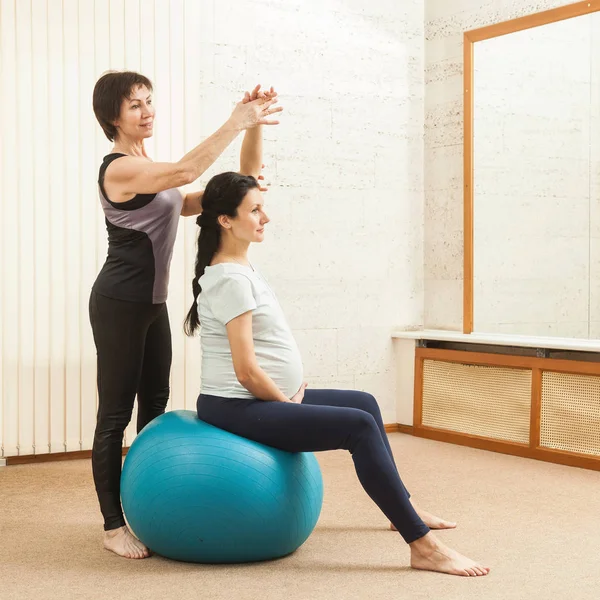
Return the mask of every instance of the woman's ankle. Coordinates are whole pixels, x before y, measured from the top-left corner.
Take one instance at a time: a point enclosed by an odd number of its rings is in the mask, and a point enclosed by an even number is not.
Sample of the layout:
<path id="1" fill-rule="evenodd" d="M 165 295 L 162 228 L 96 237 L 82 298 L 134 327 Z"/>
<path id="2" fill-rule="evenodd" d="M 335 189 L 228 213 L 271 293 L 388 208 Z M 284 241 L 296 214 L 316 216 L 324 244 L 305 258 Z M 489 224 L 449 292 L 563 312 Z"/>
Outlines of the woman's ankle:
<path id="1" fill-rule="evenodd" d="M 433 551 L 439 547 L 438 539 L 429 531 L 427 534 L 420 538 L 410 543 L 409 545 L 411 549 L 419 553 L 429 553 Z"/>

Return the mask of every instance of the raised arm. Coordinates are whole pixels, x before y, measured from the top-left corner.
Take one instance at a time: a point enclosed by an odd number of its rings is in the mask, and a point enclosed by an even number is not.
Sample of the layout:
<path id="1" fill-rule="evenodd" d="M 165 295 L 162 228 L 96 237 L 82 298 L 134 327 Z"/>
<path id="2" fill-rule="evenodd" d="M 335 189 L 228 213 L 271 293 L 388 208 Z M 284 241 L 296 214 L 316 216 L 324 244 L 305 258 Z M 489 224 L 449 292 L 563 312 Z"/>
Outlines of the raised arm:
<path id="1" fill-rule="evenodd" d="M 253 128 L 246 130 L 243 141 L 240 156 L 240 174 L 247 175 L 253 176 L 257 180 L 261 172 L 263 153 L 263 143 L 262 126 L 257 126 Z"/>
<path id="2" fill-rule="evenodd" d="M 146 193 L 156 193 L 170 188 L 183 186 L 194 181 L 208 169 L 242 130 L 258 126 L 260 124 L 275 124 L 265 118 L 277 110 L 272 107 L 275 99 L 259 98 L 254 101 L 238 103 L 228 121 L 206 140 L 197 146 L 177 162 L 153 162 L 141 157 L 127 156 L 114 161 L 109 166 L 106 171 L 104 184 L 113 202 L 126 201 L 135 194 Z"/>
<path id="3" fill-rule="evenodd" d="M 263 167 L 262 160 L 262 122 L 253 127 L 246 129 L 240 156 L 240 174 L 253 175 L 259 182 L 259 189 L 263 192 L 269 190 L 263 184 L 264 177 L 260 174 Z M 202 213 L 202 201 L 203 191 L 185 194 L 181 212 L 181 216 L 193 216 Z M 258 100 L 277 102 L 277 93 L 272 86 L 268 91 L 261 91 L 258 84 L 252 92 L 246 92 L 242 101 L 243 105 Z M 283 111 L 281 107 L 269 109 L 269 114 Z M 279 124 L 278 120 L 271 120 L 263 124 L 274 125 Z"/>
<path id="4" fill-rule="evenodd" d="M 240 159 L 240 173 L 246 175 L 250 175 L 254 177 L 258 180 L 263 166 L 262 162 L 263 154 L 263 136 L 262 127 L 260 124 L 252 128 L 247 129 L 244 138 L 241 150 Z M 273 87 L 265 91 L 260 90 L 261 85 L 257 85 L 252 92 L 246 92 L 244 102 L 250 102 L 261 98 L 277 102 L 277 93 Z M 272 112 L 280 112 L 284 109 L 280 107 L 272 109 Z M 278 124 L 278 121 L 273 121 L 273 124 Z"/>

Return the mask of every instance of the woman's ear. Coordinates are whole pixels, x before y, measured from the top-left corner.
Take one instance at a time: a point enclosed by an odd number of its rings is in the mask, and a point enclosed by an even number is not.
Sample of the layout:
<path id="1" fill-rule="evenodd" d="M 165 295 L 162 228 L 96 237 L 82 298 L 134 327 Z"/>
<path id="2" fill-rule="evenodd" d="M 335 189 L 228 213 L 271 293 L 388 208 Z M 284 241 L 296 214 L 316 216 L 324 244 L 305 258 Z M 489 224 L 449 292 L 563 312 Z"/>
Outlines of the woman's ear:
<path id="1" fill-rule="evenodd" d="M 231 229 L 231 224 L 228 216 L 226 215 L 220 215 L 217 220 L 222 227 L 226 229 Z"/>

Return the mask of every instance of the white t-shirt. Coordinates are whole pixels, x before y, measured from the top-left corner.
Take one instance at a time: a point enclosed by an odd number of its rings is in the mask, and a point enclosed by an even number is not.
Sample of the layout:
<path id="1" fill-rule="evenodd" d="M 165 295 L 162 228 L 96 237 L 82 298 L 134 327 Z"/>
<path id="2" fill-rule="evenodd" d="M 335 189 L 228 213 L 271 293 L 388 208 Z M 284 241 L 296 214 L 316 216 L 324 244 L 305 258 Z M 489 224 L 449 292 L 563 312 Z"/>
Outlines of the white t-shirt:
<path id="1" fill-rule="evenodd" d="M 275 383 L 286 397 L 291 398 L 300 388 L 303 378 L 303 368 L 299 350 L 276 296 L 266 282 L 254 268 L 234 263 L 222 263 L 206 267 L 204 275 L 199 280 L 201 291 L 198 300 L 202 354 L 201 393 L 230 398 L 254 398 L 252 394 L 239 383 L 235 374 L 226 327 L 227 322 L 252 309 L 252 324 L 255 353 L 258 364 Z"/>

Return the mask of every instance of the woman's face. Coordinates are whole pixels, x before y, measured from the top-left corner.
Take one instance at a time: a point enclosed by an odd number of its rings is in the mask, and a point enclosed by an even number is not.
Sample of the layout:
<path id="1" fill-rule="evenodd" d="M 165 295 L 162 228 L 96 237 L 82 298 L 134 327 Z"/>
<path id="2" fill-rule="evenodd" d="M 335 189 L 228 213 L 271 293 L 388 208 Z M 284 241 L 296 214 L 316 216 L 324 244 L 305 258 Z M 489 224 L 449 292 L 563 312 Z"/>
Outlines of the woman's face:
<path id="1" fill-rule="evenodd" d="M 115 124 L 119 129 L 119 137 L 124 137 L 136 139 L 144 139 L 153 136 L 153 123 L 155 115 L 155 111 L 152 101 L 152 97 L 151 93 L 146 86 L 142 85 L 131 90 L 130 98 L 126 98 L 122 101 L 119 118 Z"/>
<path id="2" fill-rule="evenodd" d="M 237 217 L 233 218 L 227 217 L 227 222 L 230 226 L 229 230 L 235 238 L 249 243 L 256 242 L 262 242 L 264 239 L 264 227 L 270 220 L 264 210 L 264 204 L 261 192 L 256 188 L 252 188 L 246 195 L 238 208 Z"/>

